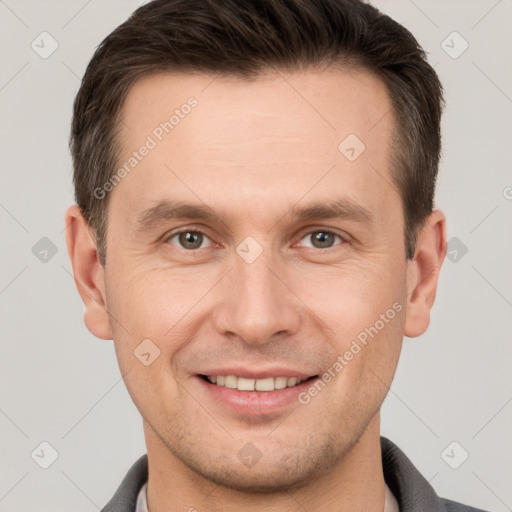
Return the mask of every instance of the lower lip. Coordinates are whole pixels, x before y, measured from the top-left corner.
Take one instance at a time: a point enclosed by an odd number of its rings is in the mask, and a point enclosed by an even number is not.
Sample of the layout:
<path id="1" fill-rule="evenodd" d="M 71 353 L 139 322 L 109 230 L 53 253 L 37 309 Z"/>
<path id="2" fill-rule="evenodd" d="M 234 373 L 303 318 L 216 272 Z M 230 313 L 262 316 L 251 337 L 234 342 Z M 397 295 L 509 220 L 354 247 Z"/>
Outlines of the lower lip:
<path id="1" fill-rule="evenodd" d="M 213 399 L 225 407 L 227 407 L 237 414 L 262 415 L 279 412 L 285 407 L 293 403 L 299 404 L 298 395 L 306 389 L 311 386 L 315 379 L 307 380 L 298 385 L 277 390 L 271 391 L 242 391 L 213 384 L 197 375 L 196 378 L 202 386 L 210 395 Z"/>

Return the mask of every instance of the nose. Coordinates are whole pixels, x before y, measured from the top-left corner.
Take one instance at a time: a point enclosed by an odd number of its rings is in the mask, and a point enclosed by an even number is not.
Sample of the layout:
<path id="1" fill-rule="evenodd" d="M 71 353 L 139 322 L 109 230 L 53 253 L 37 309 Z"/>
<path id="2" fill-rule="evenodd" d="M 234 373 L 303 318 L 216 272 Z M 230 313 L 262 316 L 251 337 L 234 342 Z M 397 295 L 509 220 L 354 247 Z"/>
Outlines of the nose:
<path id="1" fill-rule="evenodd" d="M 286 266 L 270 255 L 270 249 L 263 251 L 262 255 L 251 263 L 236 255 L 233 269 L 223 281 L 223 290 L 217 306 L 214 311 L 214 324 L 220 334 L 233 338 L 239 338 L 247 344 L 260 345 L 273 341 L 278 337 L 283 337 L 294 334 L 298 331 L 301 317 L 300 308 L 300 302 L 290 288 L 290 269 L 286 270 Z"/>

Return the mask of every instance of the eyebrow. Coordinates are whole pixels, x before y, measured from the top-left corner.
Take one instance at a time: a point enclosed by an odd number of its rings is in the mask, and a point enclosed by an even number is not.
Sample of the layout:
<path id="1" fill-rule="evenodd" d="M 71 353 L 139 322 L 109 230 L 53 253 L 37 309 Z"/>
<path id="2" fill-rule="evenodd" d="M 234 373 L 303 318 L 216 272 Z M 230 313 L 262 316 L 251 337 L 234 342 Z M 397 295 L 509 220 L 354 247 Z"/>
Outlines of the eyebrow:
<path id="1" fill-rule="evenodd" d="M 139 216 L 136 222 L 137 231 L 145 231 L 153 229 L 165 221 L 181 219 L 198 219 L 211 221 L 218 220 L 220 217 L 211 208 L 206 205 L 198 205 L 185 203 L 178 201 L 163 201 L 157 205 L 143 211 Z"/>
<path id="2" fill-rule="evenodd" d="M 220 221 L 232 232 L 229 226 L 234 217 L 233 215 L 227 216 L 223 211 L 219 214 L 207 205 L 192 204 L 175 201 L 166 200 L 153 207 L 143 210 L 136 220 L 136 231 L 147 231 L 155 228 L 166 221 L 182 219 L 197 219 L 209 221 Z M 374 220 L 374 215 L 366 208 L 346 198 L 330 200 L 301 207 L 294 205 L 284 217 L 289 216 L 298 221 L 308 221 L 322 219 L 341 219 L 371 225 Z"/>
<path id="3" fill-rule="evenodd" d="M 343 198 L 314 204 L 300 208 L 292 208 L 292 212 L 295 212 L 295 217 L 301 221 L 306 221 L 320 219 L 338 218 L 355 222 L 369 224 L 373 224 L 373 214 L 365 207 L 350 200 Z"/>

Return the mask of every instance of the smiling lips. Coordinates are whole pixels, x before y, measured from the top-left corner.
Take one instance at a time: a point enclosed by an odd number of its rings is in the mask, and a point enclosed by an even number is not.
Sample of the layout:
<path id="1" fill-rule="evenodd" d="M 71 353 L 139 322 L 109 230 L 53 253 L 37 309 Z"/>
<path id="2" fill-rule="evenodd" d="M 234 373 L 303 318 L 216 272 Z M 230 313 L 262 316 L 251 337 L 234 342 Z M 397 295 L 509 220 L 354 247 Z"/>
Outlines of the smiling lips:
<path id="1" fill-rule="evenodd" d="M 214 401 L 238 415 L 267 417 L 271 414 L 280 413 L 286 407 L 299 404 L 297 397 L 304 388 L 310 385 L 310 381 L 316 379 L 318 375 L 311 376 L 291 368 L 283 367 L 263 370 L 245 369 L 238 367 L 230 367 L 216 370 L 210 369 L 196 375 L 204 390 Z"/>

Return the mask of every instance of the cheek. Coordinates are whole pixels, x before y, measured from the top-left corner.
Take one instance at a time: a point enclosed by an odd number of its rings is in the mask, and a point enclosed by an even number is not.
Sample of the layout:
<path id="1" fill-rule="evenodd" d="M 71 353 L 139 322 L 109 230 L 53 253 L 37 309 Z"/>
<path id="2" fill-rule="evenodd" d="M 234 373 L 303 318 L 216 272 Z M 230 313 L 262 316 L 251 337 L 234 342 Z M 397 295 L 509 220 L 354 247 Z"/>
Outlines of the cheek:
<path id="1" fill-rule="evenodd" d="M 384 302 L 382 309 L 372 304 L 365 309 L 355 307 L 353 315 L 340 315 L 340 319 L 336 325 L 336 337 L 333 341 L 334 347 L 330 374 L 334 373 L 332 392 L 325 395 L 332 409 L 337 410 L 342 417 L 346 412 L 354 418 L 370 416 L 379 408 L 387 394 L 395 373 L 402 345 L 405 306 L 398 300 L 392 303 Z"/>
<path id="2" fill-rule="evenodd" d="M 403 301 L 405 286 L 405 278 L 398 265 L 394 266 L 390 263 L 386 264 L 376 258 L 373 260 L 348 262 L 337 266 L 312 266 L 306 271 L 302 270 L 292 282 L 294 291 L 301 301 L 319 317 L 338 339 L 347 339 L 357 335 L 358 331 L 374 324 L 394 303 Z"/>
<path id="3" fill-rule="evenodd" d="M 134 268 L 130 271 L 115 273 L 108 278 L 108 306 L 112 315 L 111 322 L 115 340 L 122 339 L 122 351 L 132 351 L 145 339 L 153 340 L 161 350 L 176 351 L 187 339 L 186 329 L 194 315 L 196 310 L 200 310 L 200 301 L 214 286 L 218 279 L 217 274 L 209 274 L 198 267 L 185 270 L 170 268 L 156 268 L 148 269 Z"/>
<path id="4" fill-rule="evenodd" d="M 182 303 L 184 298 L 178 281 L 167 276 L 162 273 L 158 274 L 154 271 L 132 269 L 122 274 L 113 275 L 109 281 L 113 293 L 110 305 L 112 311 L 118 314 L 129 326 L 131 331 L 146 335 L 159 333 L 155 320 L 174 310 Z"/>
<path id="5" fill-rule="evenodd" d="M 304 301 L 322 322 L 317 324 L 323 329 L 324 345 L 331 358 L 331 370 L 337 376 L 334 380 L 337 392 L 331 396 L 350 397 L 359 403 L 378 404 L 385 396 L 394 374 L 402 345 L 405 307 L 405 279 L 398 267 L 379 265 L 364 264 L 343 268 L 331 269 L 331 275 L 327 277 L 325 271 L 305 276 L 301 279 L 301 292 Z M 342 366 L 332 367 L 338 361 Z"/>
<path id="6" fill-rule="evenodd" d="M 119 272 L 109 276 L 107 296 L 117 360 L 128 391 L 134 403 L 145 418 L 152 418 L 153 411 L 162 409 L 160 396 L 167 396 L 172 404 L 177 404 L 172 397 L 179 401 L 180 391 L 171 364 L 175 355 L 190 339 L 189 333 L 185 330 L 187 313 L 197 300 L 191 290 L 190 284 L 170 272 L 143 271 Z"/>

